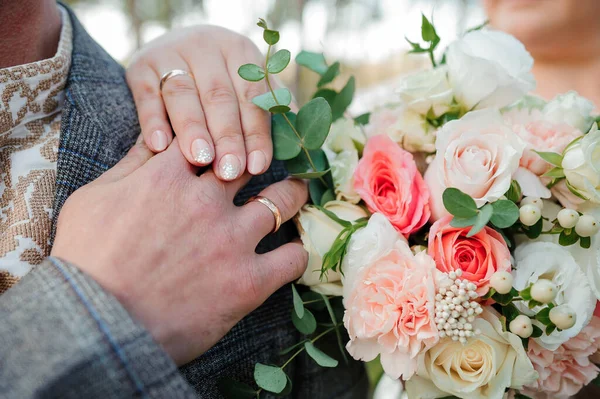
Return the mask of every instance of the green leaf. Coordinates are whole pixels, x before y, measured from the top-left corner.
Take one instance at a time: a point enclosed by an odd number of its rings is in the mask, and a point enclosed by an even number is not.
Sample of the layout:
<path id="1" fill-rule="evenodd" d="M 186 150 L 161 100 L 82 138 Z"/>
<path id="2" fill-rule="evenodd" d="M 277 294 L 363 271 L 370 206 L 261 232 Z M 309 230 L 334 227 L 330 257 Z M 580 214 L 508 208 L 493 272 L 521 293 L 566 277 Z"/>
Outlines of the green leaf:
<path id="1" fill-rule="evenodd" d="M 355 89 L 355 79 L 352 75 L 344 87 L 337 95 L 331 107 L 332 117 L 333 122 L 341 117 L 342 117 L 344 113 L 348 107 L 351 103 L 354 95 Z"/>
<path id="2" fill-rule="evenodd" d="M 324 57 L 322 53 L 317 53 L 305 51 L 301 51 L 295 58 L 296 63 L 309 69 L 321 75 L 325 74 L 328 68 Z"/>
<path id="3" fill-rule="evenodd" d="M 278 105 L 269 109 L 269 113 L 270 112 L 273 114 L 284 114 L 290 111 L 292 109 L 288 106 L 280 105 Z"/>
<path id="4" fill-rule="evenodd" d="M 331 189 L 329 189 L 324 192 L 323 194 L 320 203 L 321 206 L 323 206 L 328 202 L 332 201 L 336 199 L 334 191 Z"/>
<path id="5" fill-rule="evenodd" d="M 507 228 L 513 225 L 519 218 L 519 209 L 515 203 L 509 200 L 499 200 L 491 204 L 493 208 L 493 213 L 490 220 L 494 226 L 502 229 Z"/>
<path id="6" fill-rule="evenodd" d="M 463 218 L 455 217 L 451 220 L 450 225 L 453 227 L 458 228 L 462 228 L 472 226 L 477 222 L 478 216 L 479 215 L 475 215 L 475 216 L 468 218 Z"/>
<path id="7" fill-rule="evenodd" d="M 527 305 L 529 309 L 532 309 L 536 307 L 544 305 L 542 303 L 537 301 L 533 299 L 531 299 L 528 303 Z"/>
<path id="8" fill-rule="evenodd" d="M 589 249 L 591 245 L 591 237 L 581 237 L 579 242 L 581 247 L 585 249 Z"/>
<path id="9" fill-rule="evenodd" d="M 256 82 L 261 80 L 265 77 L 265 73 L 263 69 L 259 66 L 254 64 L 245 64 L 240 66 L 238 70 L 238 75 L 244 79 L 244 80 L 249 81 Z"/>
<path id="10" fill-rule="evenodd" d="M 550 319 L 549 314 L 551 309 L 550 307 L 546 307 L 538 312 L 535 316 L 535 319 L 547 326 L 551 324 L 553 324 Z"/>
<path id="11" fill-rule="evenodd" d="M 320 149 L 328 135 L 332 121 L 332 111 L 329 105 L 325 99 L 319 97 L 311 100 L 301 108 L 298 113 L 296 126 L 299 133 L 303 140 L 304 147 L 308 149 L 315 150 Z"/>
<path id="12" fill-rule="evenodd" d="M 533 331 L 531 337 L 532 338 L 538 338 L 542 336 L 543 334 L 543 332 L 541 328 L 535 325 L 533 325 Z"/>
<path id="13" fill-rule="evenodd" d="M 291 352 L 295 349 L 299 347 L 304 345 L 304 343 L 308 340 L 303 340 L 291 346 L 286 348 L 278 353 L 280 354 L 278 355 L 282 356 L 287 354 Z"/>
<path id="14" fill-rule="evenodd" d="M 522 196 L 522 192 L 521 188 L 519 184 L 516 180 L 512 180 L 511 183 L 509 190 L 504 194 L 506 195 L 507 199 L 515 203 L 520 201 Z"/>
<path id="15" fill-rule="evenodd" d="M 451 214 L 460 218 L 470 218 L 478 215 L 478 211 L 475 202 L 471 197 L 455 188 L 447 188 L 443 194 L 443 202 L 446 209 Z"/>
<path id="16" fill-rule="evenodd" d="M 272 108 L 278 105 L 283 105 L 288 106 L 291 102 L 291 94 L 289 90 L 285 88 L 279 88 L 274 90 L 275 95 L 277 99 L 276 103 L 271 92 L 268 92 L 253 98 L 252 101 L 253 103 L 261 108 L 266 111 L 268 111 Z"/>
<path id="17" fill-rule="evenodd" d="M 314 98 L 322 97 L 323 98 L 329 103 L 330 107 L 332 106 L 338 93 L 332 89 L 328 89 L 324 88 L 326 89 L 320 89 L 313 95 L 313 99 Z"/>
<path id="18" fill-rule="evenodd" d="M 279 41 L 280 37 L 280 35 L 278 31 L 273 30 L 265 29 L 263 33 L 263 38 L 266 43 L 270 45 L 274 45 Z"/>
<path id="19" fill-rule="evenodd" d="M 303 318 L 305 309 L 304 308 L 303 301 L 296 289 L 294 284 L 291 285 L 292 289 L 293 299 L 294 310 L 298 318 L 301 319 Z"/>
<path id="20" fill-rule="evenodd" d="M 341 354 L 346 364 L 348 364 L 348 358 L 347 358 L 344 344 L 339 327 L 336 327 L 335 330 L 338 346 Z M 331 320 L 334 326 L 337 326 L 337 318 L 334 310 L 329 299 L 324 295 L 322 295 L 324 300 Z M 340 306 L 343 308 L 343 305 Z"/>
<path id="21" fill-rule="evenodd" d="M 313 172 L 314 171 L 304 151 L 302 151 L 297 157 L 290 160 L 286 162 L 286 167 L 289 173 L 293 174 L 309 172 Z M 316 150 L 309 150 L 308 153 L 312 161 L 316 171 L 323 171 L 329 169 L 329 165 L 325 153 L 321 148 Z"/>
<path id="22" fill-rule="evenodd" d="M 520 291 L 519 294 L 523 300 L 528 301 L 532 299 L 531 294 L 531 287 L 532 287 L 531 285 L 526 288 Z"/>
<path id="23" fill-rule="evenodd" d="M 322 204 L 322 199 L 326 191 L 330 188 L 323 184 L 320 179 L 310 179 L 309 182 L 309 192 L 311 200 L 314 204 Z"/>
<path id="24" fill-rule="evenodd" d="M 355 118 L 354 119 L 355 123 L 359 125 L 367 125 L 369 122 L 371 113 L 369 112 L 370 113 L 365 113 Z"/>
<path id="25" fill-rule="evenodd" d="M 544 174 L 543 176 L 548 177 L 560 179 L 565 177 L 564 170 L 563 168 L 559 167 L 554 167 Z"/>
<path id="26" fill-rule="evenodd" d="M 257 24 L 257 26 L 258 26 L 264 29 L 268 29 L 268 27 L 266 22 L 263 18 L 259 18 L 259 20 Z"/>
<path id="27" fill-rule="evenodd" d="M 543 159 L 547 162 L 557 167 L 561 167 L 562 163 L 562 155 L 552 152 L 541 152 L 533 150 L 536 153 Z"/>
<path id="28" fill-rule="evenodd" d="M 467 237 L 471 237 L 476 234 L 484 228 L 490 220 L 492 216 L 493 212 L 493 208 L 491 204 L 486 204 L 480 209 L 476 219 L 475 223 L 469 232 L 468 231 Z"/>
<path id="29" fill-rule="evenodd" d="M 337 223 L 344 227 L 348 227 L 352 226 L 352 221 L 348 221 L 340 218 L 333 212 L 321 206 L 316 205 L 312 205 L 316 208 L 322 212 L 331 219 Z"/>
<path id="30" fill-rule="evenodd" d="M 326 306 L 321 294 L 319 294 L 313 291 L 308 291 L 301 294 L 304 304 L 305 308 L 309 308 L 318 311 L 325 309 Z"/>
<path id="31" fill-rule="evenodd" d="M 428 52 L 428 49 L 425 49 L 420 46 L 420 44 L 410 41 L 405 35 L 405 40 L 408 42 L 412 49 L 408 52 L 411 53 L 421 53 Z"/>
<path id="32" fill-rule="evenodd" d="M 523 230 L 527 236 L 529 238 L 534 239 L 540 236 L 541 233 L 543 228 L 543 220 L 544 219 L 540 218 L 537 223 L 532 226 L 522 226 Z"/>
<path id="33" fill-rule="evenodd" d="M 319 87 L 321 87 L 331 82 L 339 75 L 340 71 L 340 64 L 339 62 L 335 62 L 335 63 L 329 66 L 327 70 L 321 77 L 317 85 Z"/>
<path id="34" fill-rule="evenodd" d="M 313 333 L 316 329 L 317 325 L 316 320 L 313 314 L 307 309 L 305 309 L 303 317 L 301 318 L 298 317 L 295 312 L 292 312 L 292 321 L 294 325 L 298 331 L 305 335 L 309 335 Z"/>
<path id="35" fill-rule="evenodd" d="M 506 317 L 507 321 L 507 325 L 508 324 L 518 316 L 521 314 L 514 304 L 511 303 L 507 305 L 502 307 L 502 314 Z"/>
<path id="36" fill-rule="evenodd" d="M 219 380 L 217 384 L 219 390 L 222 395 L 227 399 L 247 399 L 254 398 L 257 394 L 255 389 L 244 383 L 235 380 L 229 377 L 224 377 Z"/>
<path id="37" fill-rule="evenodd" d="M 300 140 L 289 124 L 282 115 L 279 114 L 272 117 L 272 137 L 274 149 L 274 157 L 278 160 L 288 160 L 297 157 L 301 150 L 301 145 Z M 286 115 L 291 123 L 294 124 L 296 119 L 296 115 L 292 113 L 287 113 Z"/>
<path id="38" fill-rule="evenodd" d="M 483 301 L 491 298 L 496 292 L 494 288 L 490 288 L 486 294 L 480 298 Z"/>
<path id="39" fill-rule="evenodd" d="M 296 173 L 292 174 L 293 177 L 301 179 L 316 179 L 323 176 L 328 173 L 329 173 L 330 169 L 323 171 L 312 172 Z"/>
<path id="40" fill-rule="evenodd" d="M 291 57 L 291 53 L 286 49 L 282 49 L 273 54 L 270 58 L 267 64 L 267 70 L 272 74 L 277 74 L 281 72 L 286 68 L 290 61 Z"/>
<path id="41" fill-rule="evenodd" d="M 437 35 L 434 27 L 426 17 L 422 13 L 422 18 L 421 33 L 422 39 L 427 42 L 432 42 L 436 39 Z"/>
<path id="42" fill-rule="evenodd" d="M 292 387 L 292 382 L 289 376 L 287 375 L 286 374 L 287 382 L 285 388 L 280 393 L 276 394 L 275 395 L 275 396 L 280 397 L 285 397 L 289 395 L 290 395 L 293 385 Z"/>
<path id="43" fill-rule="evenodd" d="M 578 241 L 579 237 L 575 232 L 574 230 L 569 229 L 570 231 L 568 234 L 568 230 L 564 230 L 560 233 L 559 238 L 559 244 L 563 246 L 569 246 L 574 244 Z"/>
<path id="44" fill-rule="evenodd" d="M 319 366 L 328 368 L 337 367 L 338 361 L 332 358 L 314 346 L 312 342 L 309 341 L 305 343 L 305 348 L 307 353 Z"/>
<path id="45" fill-rule="evenodd" d="M 282 392 L 286 386 L 287 382 L 287 377 L 284 371 L 279 367 L 272 366 L 256 363 L 254 371 L 254 377 L 255 381 L 259 387 L 269 392 L 278 393 Z"/>
<path id="46" fill-rule="evenodd" d="M 513 287 L 510 292 L 506 294 L 500 294 L 496 292 L 493 294 L 491 298 L 498 303 L 504 306 L 505 306 L 512 302 L 512 299 L 518 295 L 518 293 Z"/>
<path id="47" fill-rule="evenodd" d="M 550 335 L 556 330 L 556 326 L 553 324 L 551 324 L 547 326 L 545 331 L 546 335 Z"/>

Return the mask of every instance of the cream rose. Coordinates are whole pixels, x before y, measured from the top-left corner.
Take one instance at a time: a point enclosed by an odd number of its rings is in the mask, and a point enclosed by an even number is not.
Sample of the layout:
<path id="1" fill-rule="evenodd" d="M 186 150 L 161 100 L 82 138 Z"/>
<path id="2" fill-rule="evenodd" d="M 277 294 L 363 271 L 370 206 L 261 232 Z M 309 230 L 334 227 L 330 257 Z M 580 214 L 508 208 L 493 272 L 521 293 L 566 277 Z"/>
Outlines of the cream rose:
<path id="1" fill-rule="evenodd" d="M 468 110 L 475 108 L 502 107 L 510 104 L 535 88 L 535 83 L 531 70 L 534 61 L 521 42 L 512 36 L 498 31 L 482 30 L 468 33 L 461 39 L 450 44 L 447 51 L 448 76 L 457 101 Z"/>
<path id="2" fill-rule="evenodd" d="M 594 104 L 586 98 L 579 96 L 574 90 L 569 92 L 559 95 L 545 105 L 543 109 L 545 120 L 556 123 L 566 123 L 583 132 L 588 131 L 593 123 L 592 111 L 594 110 Z"/>
<path id="3" fill-rule="evenodd" d="M 366 133 L 369 138 L 378 135 L 385 134 L 398 144 L 404 149 L 412 153 L 419 152 L 431 152 L 435 151 L 435 143 L 436 135 L 435 131 L 427 122 L 424 116 L 405 105 L 396 105 L 394 106 L 384 107 L 374 111 L 371 115 L 369 124 L 366 128 Z"/>
<path id="4" fill-rule="evenodd" d="M 588 134 L 584 135 L 582 139 L 571 145 L 567 148 L 564 154 L 562 165 L 566 179 L 568 185 L 583 198 L 597 204 L 600 204 L 600 131 L 596 128 L 592 128 Z"/>
<path id="5" fill-rule="evenodd" d="M 422 115 L 426 115 L 431 109 L 435 116 L 439 116 L 448 111 L 453 99 L 453 93 L 448 82 L 446 67 L 439 67 L 433 69 L 420 71 L 409 75 L 403 78 L 397 91 L 404 104 L 410 109 Z"/>
<path id="6" fill-rule="evenodd" d="M 539 345 L 549 350 L 556 350 L 559 346 L 578 334 L 584 326 L 588 324 L 593 314 L 596 303 L 596 299 L 589 285 L 586 277 L 569 251 L 558 244 L 547 242 L 528 242 L 518 246 L 514 255 L 517 268 L 513 272 L 514 280 L 513 285 L 515 289 L 522 290 L 535 283 L 541 278 L 550 280 L 557 286 L 558 290 L 554 303 L 558 305 L 566 304 L 576 312 L 576 324 L 571 328 L 560 331 L 556 330 L 550 335 L 544 334 L 535 340 Z M 523 314 L 534 316 L 541 308 L 530 309 L 524 304 L 517 301 L 516 305 Z M 541 324 L 534 319 L 533 323 L 543 328 Z"/>
<path id="7" fill-rule="evenodd" d="M 340 271 L 328 271 L 323 280 L 319 279 L 323 261 L 323 257 L 330 249 L 335 239 L 341 231 L 343 227 L 314 206 L 306 205 L 300 211 L 295 219 L 303 245 L 309 255 L 308 266 L 302 277 L 298 281 L 298 283 L 308 286 L 314 291 L 327 295 L 342 296 L 341 275 Z M 343 201 L 329 201 L 324 208 L 332 212 L 344 220 L 353 221 L 367 216 L 366 212 L 358 206 Z"/>
<path id="8" fill-rule="evenodd" d="M 504 121 L 499 111 L 492 109 L 469 112 L 461 119 L 449 122 L 443 126 L 438 133 L 436 145 L 436 156 L 425 175 L 425 180 L 430 189 L 432 218 L 436 220 L 448 214 L 443 205 L 442 194 L 447 187 L 454 187 L 471 196 L 475 201 L 478 207 L 498 199 L 507 191 L 510 186 L 513 173 L 517 170 L 525 144 Z"/>
<path id="9" fill-rule="evenodd" d="M 442 339 L 436 345 L 420 356 L 417 373 L 414 377 L 406 382 L 406 389 L 410 399 L 431 399 L 445 397 L 452 395 L 465 399 L 502 398 L 507 387 L 519 389 L 524 385 L 533 383 L 539 377 L 523 347 L 521 339 L 514 334 L 504 331 L 496 312 L 490 308 L 484 308 L 484 312 L 474 321 L 474 328 L 481 330 L 481 334 L 472 338 L 464 345 L 449 338 Z"/>
<path id="10" fill-rule="evenodd" d="M 360 201 L 360 197 L 353 188 L 354 183 L 353 176 L 359 160 L 357 146 L 364 146 L 366 139 L 360 128 L 356 126 L 352 119 L 341 118 L 332 124 L 329 134 L 324 144 L 323 148 L 330 166 L 337 199 L 346 201 L 355 204 Z"/>

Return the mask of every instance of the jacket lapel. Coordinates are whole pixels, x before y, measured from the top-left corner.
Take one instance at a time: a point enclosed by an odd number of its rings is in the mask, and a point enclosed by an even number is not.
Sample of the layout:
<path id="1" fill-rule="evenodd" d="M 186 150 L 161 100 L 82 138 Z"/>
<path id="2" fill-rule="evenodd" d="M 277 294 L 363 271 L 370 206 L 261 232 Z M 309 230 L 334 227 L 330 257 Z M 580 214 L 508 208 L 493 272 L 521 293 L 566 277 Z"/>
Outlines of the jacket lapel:
<path id="1" fill-rule="evenodd" d="M 130 92 L 126 82 L 123 68 L 108 55 L 86 32 L 71 10 L 67 8 L 72 22 L 73 30 L 73 47 L 72 60 L 65 90 L 66 98 L 62 117 L 56 183 L 51 240 L 53 242 L 58 215 L 66 199 L 77 189 L 95 179 L 121 159 L 136 140 L 140 132 L 136 109 Z"/>

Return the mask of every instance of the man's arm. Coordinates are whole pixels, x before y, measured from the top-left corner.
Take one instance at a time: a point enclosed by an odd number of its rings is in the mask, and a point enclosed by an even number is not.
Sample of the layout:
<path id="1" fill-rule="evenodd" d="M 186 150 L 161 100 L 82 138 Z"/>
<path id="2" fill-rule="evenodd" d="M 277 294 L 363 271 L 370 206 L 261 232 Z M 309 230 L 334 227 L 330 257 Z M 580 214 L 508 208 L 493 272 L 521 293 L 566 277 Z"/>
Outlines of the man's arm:
<path id="1" fill-rule="evenodd" d="M 70 265 L 55 258 L 49 258 L 30 273 L 18 284 L 2 296 L 0 303 L 0 397 L 15 398 L 47 397 L 74 398 L 123 398 L 127 397 L 170 398 L 194 398 L 194 392 L 179 373 L 174 362 L 153 339 L 148 331 L 135 321 L 114 297 L 106 292 L 92 279 Z"/>

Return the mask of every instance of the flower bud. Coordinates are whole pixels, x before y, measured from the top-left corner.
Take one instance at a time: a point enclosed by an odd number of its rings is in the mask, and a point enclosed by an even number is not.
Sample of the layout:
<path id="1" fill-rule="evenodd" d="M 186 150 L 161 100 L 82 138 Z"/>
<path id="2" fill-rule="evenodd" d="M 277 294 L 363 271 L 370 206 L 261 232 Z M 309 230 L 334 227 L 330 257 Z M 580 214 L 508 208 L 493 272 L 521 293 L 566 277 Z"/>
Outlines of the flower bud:
<path id="1" fill-rule="evenodd" d="M 522 338 L 529 338 L 533 332 L 533 328 L 532 323 L 530 318 L 524 315 L 520 315 L 510 322 L 509 327 L 510 331 L 515 334 Z"/>
<path id="2" fill-rule="evenodd" d="M 532 286 L 530 292 L 532 299 L 538 302 L 545 304 L 552 302 L 555 298 L 557 294 L 557 287 L 552 281 L 545 279 L 540 279 Z"/>
<path id="3" fill-rule="evenodd" d="M 538 222 L 541 217 L 541 212 L 540 208 L 535 205 L 531 204 L 527 204 L 520 207 L 519 218 L 522 224 L 526 226 L 533 226 Z"/>
<path id="4" fill-rule="evenodd" d="M 572 209 L 563 209 L 558 213 L 557 218 L 560 226 L 566 229 L 575 227 L 579 219 L 579 215 L 578 212 Z"/>
<path id="5" fill-rule="evenodd" d="M 522 206 L 529 204 L 537 206 L 540 210 L 542 210 L 544 205 L 543 202 L 540 198 L 534 197 L 524 197 L 520 203 L 521 207 Z"/>
<path id="6" fill-rule="evenodd" d="M 599 231 L 600 227 L 599 223 L 597 221 L 593 216 L 589 215 L 582 215 L 579 219 L 575 226 L 575 231 L 579 236 L 584 237 L 589 237 L 595 235 Z"/>
<path id="7" fill-rule="evenodd" d="M 549 317 L 552 323 L 556 324 L 556 327 L 563 330 L 568 329 L 574 326 L 576 322 L 576 313 L 567 305 L 560 305 L 551 309 L 549 313 Z"/>
<path id="8" fill-rule="evenodd" d="M 490 279 L 490 286 L 495 289 L 498 293 L 502 294 L 506 294 L 510 292 L 512 288 L 513 276 L 509 272 L 503 271 L 498 271 L 493 274 Z"/>

